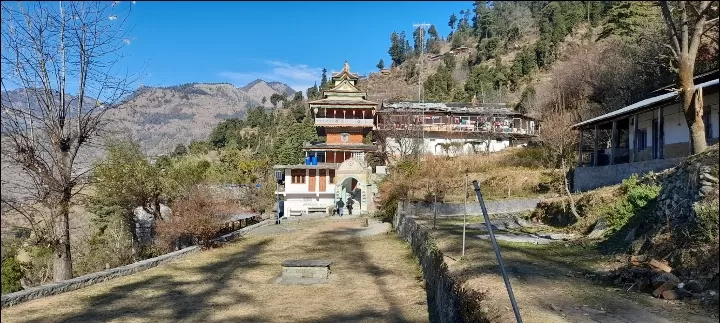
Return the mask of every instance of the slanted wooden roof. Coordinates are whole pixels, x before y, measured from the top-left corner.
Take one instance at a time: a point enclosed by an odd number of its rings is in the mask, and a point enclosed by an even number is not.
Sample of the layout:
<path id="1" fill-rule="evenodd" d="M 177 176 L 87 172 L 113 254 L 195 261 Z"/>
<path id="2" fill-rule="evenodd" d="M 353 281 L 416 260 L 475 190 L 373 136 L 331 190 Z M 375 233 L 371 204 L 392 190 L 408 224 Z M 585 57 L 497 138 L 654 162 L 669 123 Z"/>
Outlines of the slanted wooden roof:
<path id="1" fill-rule="evenodd" d="M 321 99 L 308 102 L 312 106 L 316 105 L 331 106 L 369 106 L 374 107 L 378 105 L 378 103 L 371 101 L 363 99 L 356 99 L 346 100 L 330 98 L 324 98 L 326 99 Z"/>
<path id="2" fill-rule="evenodd" d="M 336 86 L 329 90 L 323 91 L 326 92 L 336 92 L 357 93 L 364 93 L 359 90 L 352 84 L 346 79 L 344 80 L 343 80 L 338 84 Z"/>
<path id="3" fill-rule="evenodd" d="M 359 75 L 355 73 L 351 73 L 349 65 L 347 61 L 345 61 L 344 67 L 342 71 L 338 73 L 333 73 L 331 78 L 334 80 L 339 79 L 345 78 L 348 79 L 357 80 L 359 77 Z"/>

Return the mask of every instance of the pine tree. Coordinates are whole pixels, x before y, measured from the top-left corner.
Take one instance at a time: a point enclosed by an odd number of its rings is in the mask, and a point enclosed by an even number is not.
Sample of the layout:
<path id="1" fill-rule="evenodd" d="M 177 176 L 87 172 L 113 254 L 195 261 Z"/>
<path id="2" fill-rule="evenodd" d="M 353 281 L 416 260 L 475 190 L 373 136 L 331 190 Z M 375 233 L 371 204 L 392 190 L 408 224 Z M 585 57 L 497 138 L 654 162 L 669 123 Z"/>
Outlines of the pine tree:
<path id="1" fill-rule="evenodd" d="M 462 46 L 462 33 L 456 33 L 452 35 L 451 48 L 454 49 L 455 49 Z"/>
<path id="2" fill-rule="evenodd" d="M 383 59 L 381 58 L 376 66 L 379 70 L 383 70 L 385 66 L 384 63 Z"/>
<path id="3" fill-rule="evenodd" d="M 320 88 L 323 89 L 325 89 L 327 85 L 328 80 L 327 77 L 327 69 L 325 68 L 323 68 L 322 72 Z"/>
<path id="4" fill-rule="evenodd" d="M 307 89 L 306 91 L 306 95 L 309 101 L 317 98 L 320 96 L 320 92 L 316 81 L 314 85 L 314 86 Z"/>
<path id="5" fill-rule="evenodd" d="M 634 37 L 640 34 L 639 30 L 654 22 L 657 23 L 661 22 L 661 18 L 660 13 L 656 5 L 651 2 L 641 1 L 618 1 L 613 3 L 607 13 L 608 18 L 603 31 L 599 36 L 599 40 L 614 35 L 626 38 Z"/>
<path id="6" fill-rule="evenodd" d="M 392 61 L 392 66 L 397 66 L 401 64 L 405 59 L 404 40 L 395 32 L 393 32 L 390 39 L 391 43 L 388 53 Z"/>
<path id="7" fill-rule="evenodd" d="M 430 38 L 431 39 L 435 39 L 435 40 L 439 39 L 439 35 L 437 30 L 435 26 L 434 25 L 430 25 L 428 29 L 427 33 Z"/>
<path id="8" fill-rule="evenodd" d="M 451 28 L 451 32 L 454 31 L 455 25 L 457 21 L 457 18 L 455 14 L 453 12 L 450 17 L 448 22 L 448 26 Z"/>

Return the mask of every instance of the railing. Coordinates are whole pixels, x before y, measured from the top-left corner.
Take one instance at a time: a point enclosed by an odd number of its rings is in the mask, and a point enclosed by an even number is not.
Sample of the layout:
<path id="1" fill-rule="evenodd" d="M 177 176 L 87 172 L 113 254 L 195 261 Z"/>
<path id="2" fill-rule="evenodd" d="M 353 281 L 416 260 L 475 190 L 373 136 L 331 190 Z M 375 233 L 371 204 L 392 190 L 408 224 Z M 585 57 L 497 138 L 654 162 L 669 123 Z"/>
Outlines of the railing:
<path id="1" fill-rule="evenodd" d="M 315 118 L 315 125 L 320 126 L 328 125 L 351 126 L 365 126 L 372 127 L 374 124 L 374 119 L 354 119 L 332 118 Z"/>
<path id="2" fill-rule="evenodd" d="M 378 124 L 378 130 L 383 131 L 388 131 L 397 130 L 401 131 L 406 130 L 455 132 L 468 133 L 480 133 L 517 134 L 534 135 L 535 133 L 534 129 L 527 129 L 502 126 L 478 127 L 474 125 L 456 124 L 427 124 L 423 126 L 422 125 L 404 124 L 394 125 L 382 124 Z"/>

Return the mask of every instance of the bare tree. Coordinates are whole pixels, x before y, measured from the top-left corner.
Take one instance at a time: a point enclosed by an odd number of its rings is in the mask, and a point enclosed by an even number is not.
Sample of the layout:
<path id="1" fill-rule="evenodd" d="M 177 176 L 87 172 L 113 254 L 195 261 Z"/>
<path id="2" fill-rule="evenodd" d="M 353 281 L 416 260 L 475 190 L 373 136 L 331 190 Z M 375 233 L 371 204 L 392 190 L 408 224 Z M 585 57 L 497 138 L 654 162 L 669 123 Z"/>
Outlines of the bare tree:
<path id="1" fill-rule="evenodd" d="M 383 146 L 392 164 L 410 157 L 417 157 L 421 152 L 423 144 L 422 139 L 422 125 L 416 123 L 419 116 L 417 113 L 405 111 L 394 111 L 381 114 L 379 121 L 379 140 Z"/>
<path id="2" fill-rule="evenodd" d="M 672 53 L 671 67 L 676 74 L 682 101 L 683 112 L 690 131 L 691 153 L 699 153 L 706 149 L 707 145 L 705 138 L 705 126 L 703 120 L 702 91 L 696 91 L 694 81 L 695 63 L 702 39 L 708 30 L 718 22 L 718 1 L 679 1 L 675 2 L 661 1 L 659 3 L 667 29 L 670 44 L 666 45 Z"/>
<path id="3" fill-rule="evenodd" d="M 70 243 L 70 209 L 75 197 L 82 188 L 84 175 L 91 169 L 80 167 L 78 158 L 100 131 L 104 114 L 129 94 L 130 81 L 126 74 L 118 77 L 117 64 L 121 58 L 120 49 L 130 42 L 124 35 L 122 27 L 131 5 L 120 5 L 116 2 L 72 2 L 2 3 L 2 159 L 16 166 L 29 184 L 23 186 L 27 194 L 23 199 L 13 198 L 3 191 L 2 205 L 22 215 L 34 232 L 38 242 L 53 248 L 53 280 L 58 281 L 72 278 L 72 261 Z M 12 93 L 22 92 L 22 100 L 13 100 Z"/>
<path id="4" fill-rule="evenodd" d="M 573 157 L 573 150 L 577 142 L 578 135 L 571 127 L 578 118 L 577 112 L 569 109 L 565 92 L 562 88 L 557 87 L 555 93 L 554 104 L 548 107 L 543 115 L 543 124 L 538 133 L 538 136 L 546 150 L 548 160 L 553 167 L 560 167 L 562 173 L 564 190 L 569 199 L 572 213 L 577 218 L 579 218 L 569 186 L 567 164 Z"/>

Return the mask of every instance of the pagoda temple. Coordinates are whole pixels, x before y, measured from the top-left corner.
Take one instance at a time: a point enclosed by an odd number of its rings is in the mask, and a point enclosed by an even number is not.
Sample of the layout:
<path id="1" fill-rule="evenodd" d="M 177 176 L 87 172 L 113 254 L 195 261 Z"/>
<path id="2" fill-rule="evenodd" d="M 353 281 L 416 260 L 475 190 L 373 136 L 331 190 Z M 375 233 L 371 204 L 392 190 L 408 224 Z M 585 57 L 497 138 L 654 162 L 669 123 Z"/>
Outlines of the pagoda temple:
<path id="1" fill-rule="evenodd" d="M 357 89 L 358 75 L 350 72 L 349 66 L 346 61 L 343 70 L 338 73 L 333 73 L 330 81 L 333 87 L 324 91 L 321 99 L 308 102 L 319 135 L 326 138 L 325 142 L 304 143 L 303 150 L 305 154 L 305 163 L 296 165 L 275 165 L 278 188 L 276 194 L 284 200 L 284 216 L 300 215 L 312 212 L 331 212 L 336 199 L 342 199 L 345 204 L 349 198 L 354 200 L 354 213 L 360 214 L 370 210 L 370 197 L 371 185 L 368 181 L 370 171 L 365 162 L 365 154 L 377 150 L 376 146 L 365 139 L 375 126 L 375 116 L 378 103 L 367 100 L 367 94 Z"/>

